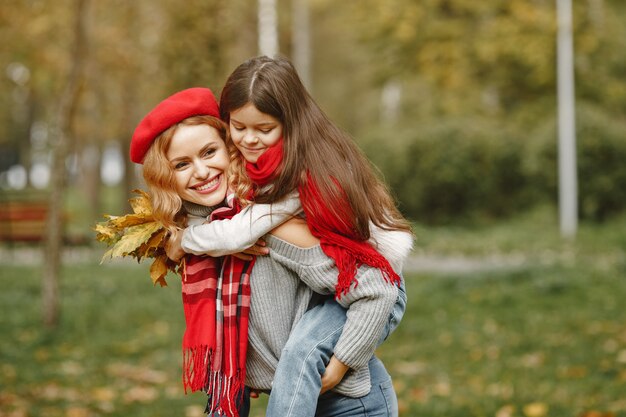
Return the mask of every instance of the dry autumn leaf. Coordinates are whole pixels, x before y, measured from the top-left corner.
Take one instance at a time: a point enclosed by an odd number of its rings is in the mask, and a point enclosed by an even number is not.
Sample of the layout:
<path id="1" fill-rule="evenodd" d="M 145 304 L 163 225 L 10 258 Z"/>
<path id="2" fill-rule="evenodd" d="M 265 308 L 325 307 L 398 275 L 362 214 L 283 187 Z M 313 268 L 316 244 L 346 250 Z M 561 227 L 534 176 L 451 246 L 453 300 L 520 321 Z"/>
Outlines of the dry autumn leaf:
<path id="1" fill-rule="evenodd" d="M 164 247 L 167 240 L 167 230 L 153 217 L 150 199 L 148 194 L 140 190 L 134 190 L 138 197 L 129 200 L 134 213 L 121 216 L 104 215 L 107 220 L 95 225 L 96 240 L 106 243 L 109 249 L 103 256 L 102 260 L 119 257 L 133 257 L 139 262 L 144 258 L 153 258 L 154 260 L 150 268 L 150 275 L 153 283 L 163 286 L 167 285 L 165 277 L 169 271 L 177 272 L 178 265 L 167 258 Z"/>
<path id="2" fill-rule="evenodd" d="M 136 214 L 145 214 L 151 216 L 152 214 L 152 208 L 150 199 L 148 194 L 141 190 L 137 189 L 132 191 L 140 195 L 138 197 L 128 200 L 131 206 Z"/>
<path id="3" fill-rule="evenodd" d="M 530 417 L 542 417 L 546 415 L 548 411 L 548 407 L 545 403 L 539 402 L 535 402 L 525 405 L 523 408 L 523 412 L 525 416 Z"/>

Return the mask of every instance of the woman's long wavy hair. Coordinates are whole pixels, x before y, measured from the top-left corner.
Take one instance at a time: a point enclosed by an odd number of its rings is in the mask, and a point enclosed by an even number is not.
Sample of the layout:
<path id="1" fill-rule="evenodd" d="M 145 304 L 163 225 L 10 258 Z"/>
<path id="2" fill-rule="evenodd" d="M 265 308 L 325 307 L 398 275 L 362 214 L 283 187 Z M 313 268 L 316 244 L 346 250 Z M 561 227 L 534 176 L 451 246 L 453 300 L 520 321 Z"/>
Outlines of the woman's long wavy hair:
<path id="1" fill-rule="evenodd" d="M 177 130 L 181 126 L 206 125 L 216 129 L 226 145 L 231 158 L 238 152 L 230 138 L 227 125 L 217 118 L 210 116 L 194 116 L 184 120 L 162 132 L 154 141 L 146 154 L 143 164 L 143 176 L 148 188 L 152 202 L 154 218 L 170 231 L 186 226 L 186 217 L 181 198 L 176 191 L 174 177 L 174 172 L 166 156 L 172 139 Z"/>
<path id="2" fill-rule="evenodd" d="M 382 229 L 411 231 L 410 225 L 397 209 L 395 202 L 387 188 L 375 173 L 373 167 L 350 136 L 338 128 L 324 113 L 305 89 L 293 65 L 286 59 L 261 56 L 248 60 L 235 69 L 226 82 L 220 97 L 220 117 L 229 124 L 230 113 L 251 102 L 260 112 L 273 116 L 283 124 L 284 155 L 278 175 L 273 182 L 272 186 L 255 195 L 255 203 L 269 203 L 277 201 L 307 182 L 307 173 L 319 188 L 324 205 L 337 219 L 346 219 L 345 212 L 338 212 L 335 202 L 347 197 L 353 216 L 354 223 L 349 225 L 359 238 L 366 241 L 370 236 L 370 221 Z M 231 161 L 231 180 L 240 196 L 249 195 L 252 185 L 245 172 L 245 162 L 242 155 Z"/>

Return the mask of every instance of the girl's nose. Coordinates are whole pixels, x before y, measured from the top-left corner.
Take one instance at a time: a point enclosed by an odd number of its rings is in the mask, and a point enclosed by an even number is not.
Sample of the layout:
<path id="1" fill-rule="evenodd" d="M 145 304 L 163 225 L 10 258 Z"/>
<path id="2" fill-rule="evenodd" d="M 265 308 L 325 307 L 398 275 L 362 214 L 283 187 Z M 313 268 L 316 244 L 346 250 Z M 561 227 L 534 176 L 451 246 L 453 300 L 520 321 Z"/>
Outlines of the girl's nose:
<path id="1" fill-rule="evenodd" d="M 244 137 L 244 142 L 248 144 L 256 144 L 259 140 L 257 136 L 257 135 L 252 132 L 253 133 L 246 133 Z"/>

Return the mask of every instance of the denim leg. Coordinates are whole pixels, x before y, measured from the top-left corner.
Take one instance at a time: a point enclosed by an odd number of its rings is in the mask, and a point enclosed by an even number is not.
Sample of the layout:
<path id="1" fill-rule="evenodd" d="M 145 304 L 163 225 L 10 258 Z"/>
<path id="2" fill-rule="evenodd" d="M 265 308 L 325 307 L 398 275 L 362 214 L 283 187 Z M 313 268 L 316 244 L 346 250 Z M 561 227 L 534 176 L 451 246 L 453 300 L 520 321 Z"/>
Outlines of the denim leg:
<path id="1" fill-rule="evenodd" d="M 398 288 L 398 297 L 396 302 L 392 310 L 389 320 L 385 325 L 381 337 L 378 342 L 378 346 L 387 339 L 390 335 L 398 326 L 405 312 L 407 303 L 407 299 L 404 280 L 402 280 L 400 285 Z"/>
<path id="2" fill-rule="evenodd" d="M 370 372 L 372 386 L 369 394 L 360 398 L 354 398 L 346 397 L 331 391 L 320 396 L 315 417 L 398 417 L 398 407 L 397 398 L 390 377 L 381 361 L 377 358 L 373 357 L 368 364 Z"/>
<path id="3" fill-rule="evenodd" d="M 332 355 L 346 320 L 346 310 L 332 299 L 328 299 L 305 313 L 292 332 L 282 352 L 274 378 L 266 413 L 267 417 L 314 417 L 321 387 L 321 377 L 325 371 L 326 366 Z"/>

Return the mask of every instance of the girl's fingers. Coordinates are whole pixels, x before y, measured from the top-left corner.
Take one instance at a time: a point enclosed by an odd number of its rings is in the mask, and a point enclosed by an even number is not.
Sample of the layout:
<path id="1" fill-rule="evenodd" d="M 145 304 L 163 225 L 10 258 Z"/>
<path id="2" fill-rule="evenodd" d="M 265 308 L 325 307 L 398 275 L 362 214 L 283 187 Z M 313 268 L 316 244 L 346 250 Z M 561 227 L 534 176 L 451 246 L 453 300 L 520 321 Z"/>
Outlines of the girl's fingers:
<path id="1" fill-rule="evenodd" d="M 247 254 L 243 252 L 238 252 L 240 253 L 233 253 L 232 256 L 233 256 L 244 261 L 248 261 L 253 259 L 253 256 Z"/>
<path id="2" fill-rule="evenodd" d="M 252 246 L 241 252 L 251 255 L 259 256 L 266 255 L 269 253 L 269 249 L 258 245 L 259 244 L 256 244 Z"/>

